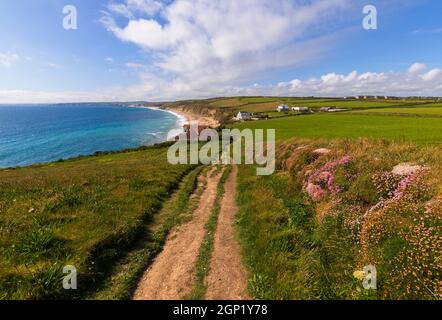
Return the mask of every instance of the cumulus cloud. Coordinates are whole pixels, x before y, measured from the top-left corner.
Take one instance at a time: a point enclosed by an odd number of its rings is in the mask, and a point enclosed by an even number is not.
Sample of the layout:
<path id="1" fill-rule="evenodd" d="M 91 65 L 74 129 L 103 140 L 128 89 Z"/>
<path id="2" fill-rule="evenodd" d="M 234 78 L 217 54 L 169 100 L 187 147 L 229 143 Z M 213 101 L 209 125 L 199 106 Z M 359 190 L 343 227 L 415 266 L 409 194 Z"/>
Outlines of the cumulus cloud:
<path id="1" fill-rule="evenodd" d="M 16 62 L 20 59 L 19 55 L 14 53 L 7 52 L 5 53 L 0 53 L 0 67 L 8 68 L 12 66 L 12 64 Z"/>
<path id="2" fill-rule="evenodd" d="M 111 0 L 100 21 L 110 33 L 123 42 L 137 45 L 148 62 L 142 64 L 142 58 L 136 58 L 137 63 L 129 62 L 125 66 L 134 70 L 139 77 L 138 85 L 127 87 L 117 87 L 87 92 L 41 92 L 18 91 L 14 93 L 0 92 L 0 101 L 9 101 L 14 98 L 33 102 L 46 96 L 48 101 L 60 101 L 167 100 L 235 95 L 285 95 L 308 96 L 312 95 L 329 96 L 362 95 L 442 95 L 442 71 L 436 68 L 430 69 L 423 63 L 415 63 L 402 72 L 373 72 L 369 70 L 356 70 L 343 74 L 331 69 L 329 73 L 306 79 L 295 77 L 289 81 L 277 83 L 279 72 L 284 71 L 286 79 L 289 70 L 307 66 L 322 58 L 339 43 L 343 36 L 354 26 L 360 26 L 361 7 L 366 1 L 356 0 L 141 0 Z M 0 54 L 0 67 L 4 63 Z M 265 85 L 258 83 L 273 83 Z"/>
<path id="3" fill-rule="evenodd" d="M 287 95 L 308 96 L 312 95 L 323 96 L 339 96 L 362 95 L 394 95 L 401 96 L 424 95 L 442 95 L 442 71 L 438 69 L 434 69 L 422 75 L 414 72 L 410 72 L 411 66 L 408 72 L 368 72 L 360 73 L 354 70 L 348 74 L 342 74 L 330 73 L 317 78 L 313 78 L 302 81 L 298 79 L 286 82 L 280 83 L 276 86 L 269 86 L 260 88 L 261 92 L 271 93 L 281 95 Z M 427 85 L 429 81 L 433 82 L 431 86 Z"/>
<path id="4" fill-rule="evenodd" d="M 345 28 L 340 26 L 341 18 L 349 14 L 356 8 L 359 12 L 361 1 L 336 0 L 286 1 L 282 0 L 178 0 L 171 2 L 162 2 L 156 8 L 156 13 L 146 12 L 146 16 L 135 16 L 140 10 L 130 9 L 127 0 L 125 5 L 132 13 L 126 24 L 118 25 L 110 13 L 104 16 L 102 22 L 118 39 L 137 45 L 152 57 L 149 67 L 144 69 L 138 89 L 144 90 L 145 97 L 158 100 L 165 99 L 195 98 L 226 95 L 268 94 L 273 95 L 317 95 L 330 96 L 366 94 L 389 95 L 440 94 L 440 82 L 441 70 L 433 69 L 425 73 L 427 66 L 421 63 L 413 63 L 406 72 L 363 72 L 353 71 L 347 74 L 329 73 L 316 78 L 302 80 L 296 79 L 271 85 L 248 85 L 275 75 L 280 69 L 301 67 L 320 58 L 334 46 Z"/>
<path id="5" fill-rule="evenodd" d="M 441 70 L 436 68 L 437 69 L 433 69 L 426 73 L 421 76 L 423 80 L 428 82 L 433 81 L 440 79 L 440 77 L 442 72 Z"/>
<path id="6" fill-rule="evenodd" d="M 144 100 L 155 101 L 194 98 L 204 98 L 216 96 L 262 95 L 283 96 L 316 96 L 333 97 L 359 95 L 432 96 L 442 96 L 442 71 L 438 69 L 433 69 L 423 74 L 413 74 L 406 70 L 402 72 L 363 72 L 353 71 L 346 74 L 330 73 L 317 77 L 305 79 L 294 79 L 289 81 L 266 85 L 255 84 L 247 86 L 224 86 L 214 87 L 208 86 L 206 90 L 194 91 L 194 87 L 190 84 L 178 79 L 169 80 L 147 73 L 142 73 L 142 82 L 138 85 L 130 87 L 116 87 L 88 92 L 44 92 L 22 91 L 0 91 L 0 101 L 4 103 L 13 102 L 18 102 L 22 103 L 55 101 L 60 102 L 113 101 L 127 101 Z M 142 67 L 137 64 L 132 65 L 128 63 L 127 67 Z"/>
<path id="7" fill-rule="evenodd" d="M 427 69 L 427 66 L 425 64 L 419 63 L 413 63 L 409 68 L 409 73 L 414 74 L 418 74 Z"/>
<path id="8" fill-rule="evenodd" d="M 138 6 L 126 0 L 124 7 L 131 13 L 123 15 L 129 17 L 127 23 L 118 25 L 111 12 L 105 13 L 101 20 L 107 29 L 122 41 L 136 44 L 154 58 L 152 67 L 166 78 L 175 80 L 171 83 L 181 88 L 185 87 L 194 88 L 194 91 L 205 90 L 207 86 L 217 87 L 236 85 L 249 81 L 259 80 L 266 76 L 266 72 L 285 67 L 293 67 L 304 64 L 318 58 L 334 44 L 338 35 L 330 30 L 337 30 L 329 26 L 339 24 L 340 17 L 356 7 L 358 1 L 340 0 L 313 0 L 308 2 L 279 0 L 199 0 L 155 1 L 139 1 Z M 142 10 L 146 15 L 135 15 Z"/>

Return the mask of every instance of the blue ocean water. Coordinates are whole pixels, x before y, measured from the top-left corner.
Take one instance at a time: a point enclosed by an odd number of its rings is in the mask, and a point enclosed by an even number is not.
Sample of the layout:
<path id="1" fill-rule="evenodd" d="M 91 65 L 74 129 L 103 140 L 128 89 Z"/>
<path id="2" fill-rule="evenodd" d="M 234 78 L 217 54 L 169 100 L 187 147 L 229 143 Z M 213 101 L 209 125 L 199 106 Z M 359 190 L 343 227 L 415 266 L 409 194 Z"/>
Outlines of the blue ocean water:
<path id="1" fill-rule="evenodd" d="M 60 159 L 65 159 L 81 155 L 88 155 L 98 151 L 112 151 L 152 144 L 165 141 L 170 130 L 179 127 L 179 117 L 169 112 L 119 104 L 59 104 L 57 105 L 0 105 L 0 167 L 24 166 L 36 163 L 48 162 Z"/>

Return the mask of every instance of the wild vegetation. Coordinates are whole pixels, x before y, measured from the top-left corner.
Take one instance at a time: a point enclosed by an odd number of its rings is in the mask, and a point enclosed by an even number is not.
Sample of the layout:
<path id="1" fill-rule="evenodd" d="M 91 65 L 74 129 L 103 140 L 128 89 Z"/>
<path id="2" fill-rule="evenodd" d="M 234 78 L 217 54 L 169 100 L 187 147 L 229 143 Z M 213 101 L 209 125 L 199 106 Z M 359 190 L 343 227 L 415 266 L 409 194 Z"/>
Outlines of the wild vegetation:
<path id="1" fill-rule="evenodd" d="M 30 167 L 4 170 L 0 170 L 0 299 L 37 299 L 61 297 L 74 298 L 92 285 L 96 286 L 113 264 L 143 233 L 144 224 L 149 222 L 165 201 L 178 186 L 183 177 L 192 170 L 192 166 L 180 165 L 174 166 L 165 161 L 167 150 L 166 145 L 119 153 L 113 153 Z M 83 290 L 71 291 L 63 290 L 61 285 L 62 269 L 66 265 L 74 265 L 79 272 L 78 287 Z"/>
<path id="2" fill-rule="evenodd" d="M 255 298 L 268 299 L 440 299 L 442 292 L 440 281 L 442 273 L 442 235 L 441 196 L 442 186 L 440 181 L 442 152 L 439 146 L 418 146 L 409 144 L 362 139 L 358 140 L 307 140 L 297 139 L 280 144 L 278 155 L 278 173 L 269 177 L 255 177 L 250 167 L 242 167 L 239 176 L 239 198 L 240 210 L 238 224 L 244 255 L 251 274 L 249 288 Z M 359 277 L 364 266 L 370 264 L 377 268 L 378 290 L 364 290 Z"/>
<path id="3" fill-rule="evenodd" d="M 87 299 L 112 300 L 123 300 L 131 299 L 141 276 L 153 259 L 161 250 L 171 229 L 180 225 L 190 220 L 194 211 L 197 206 L 203 190 L 206 184 L 206 180 L 200 180 L 200 175 L 204 177 L 205 167 L 201 166 L 190 172 L 182 181 L 179 187 L 171 197 L 165 201 L 161 209 L 143 229 L 139 238 L 135 244 L 127 250 L 123 258 L 115 262 L 107 277 L 107 281 L 103 281 L 102 285 L 98 285 L 91 288 L 85 296 Z"/>

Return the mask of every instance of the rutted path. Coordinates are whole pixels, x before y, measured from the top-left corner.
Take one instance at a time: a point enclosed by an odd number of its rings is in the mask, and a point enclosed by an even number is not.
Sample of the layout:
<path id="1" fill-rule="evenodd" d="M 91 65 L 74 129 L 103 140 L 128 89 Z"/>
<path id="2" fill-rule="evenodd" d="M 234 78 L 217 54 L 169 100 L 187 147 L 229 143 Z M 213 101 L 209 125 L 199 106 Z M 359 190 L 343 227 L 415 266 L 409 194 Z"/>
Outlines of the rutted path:
<path id="1" fill-rule="evenodd" d="M 221 203 L 221 207 L 214 242 L 214 247 L 211 260 L 209 273 L 206 279 L 207 289 L 205 298 L 211 300 L 240 300 L 251 299 L 246 291 L 247 281 L 247 273 L 241 261 L 240 247 L 235 238 L 235 230 L 234 226 L 236 214 L 238 210 L 235 200 L 236 194 L 236 179 L 238 168 L 234 166 L 226 183 L 224 196 Z"/>
<path id="2" fill-rule="evenodd" d="M 201 197 L 198 207 L 193 214 L 192 220 L 176 229 L 170 234 L 165 243 L 163 250 L 144 274 L 137 287 L 133 299 L 138 300 L 174 300 L 181 299 L 188 295 L 192 289 L 195 276 L 194 271 L 195 264 L 202 241 L 205 235 L 205 229 L 204 227 L 208 220 L 216 197 L 217 189 L 222 173 L 218 173 L 215 177 L 211 177 L 214 168 L 207 173 L 207 185 Z"/>

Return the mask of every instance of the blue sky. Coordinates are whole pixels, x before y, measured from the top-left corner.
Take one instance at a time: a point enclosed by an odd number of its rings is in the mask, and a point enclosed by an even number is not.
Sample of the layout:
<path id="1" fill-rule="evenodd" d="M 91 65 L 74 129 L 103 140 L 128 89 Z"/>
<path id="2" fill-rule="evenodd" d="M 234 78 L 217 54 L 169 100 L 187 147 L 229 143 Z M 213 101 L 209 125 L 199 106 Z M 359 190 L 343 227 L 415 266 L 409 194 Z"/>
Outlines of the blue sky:
<path id="1" fill-rule="evenodd" d="M 0 103 L 117 100 L 157 100 L 244 94 L 295 95 L 313 95 L 332 96 L 356 94 L 442 95 L 442 2 L 437 0 L 386 0 L 382 1 L 342 0 L 244 0 L 239 4 L 233 0 L 68 0 L 1 0 L 0 5 Z M 378 13 L 378 30 L 364 30 L 362 8 L 368 4 L 376 5 Z M 66 30 L 62 27 L 63 7 L 69 4 L 76 6 L 78 17 L 78 30 Z"/>

